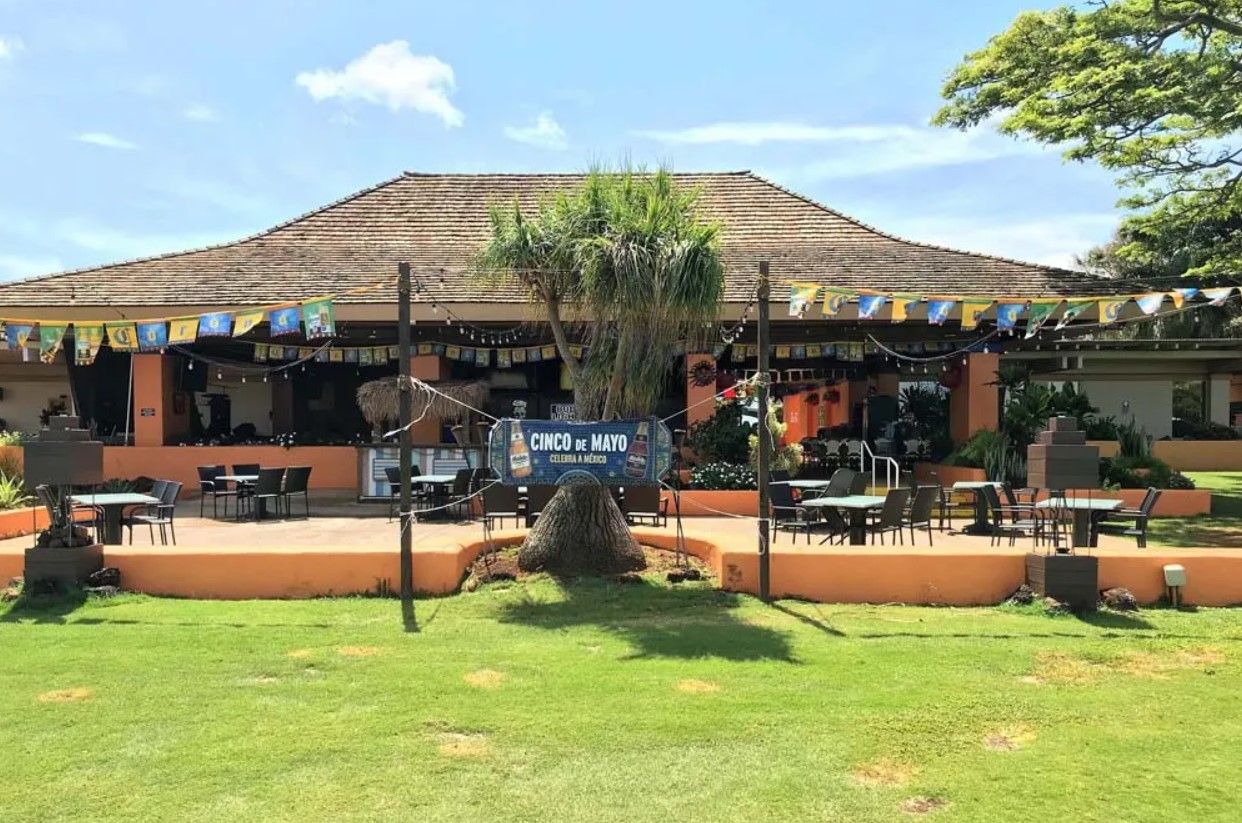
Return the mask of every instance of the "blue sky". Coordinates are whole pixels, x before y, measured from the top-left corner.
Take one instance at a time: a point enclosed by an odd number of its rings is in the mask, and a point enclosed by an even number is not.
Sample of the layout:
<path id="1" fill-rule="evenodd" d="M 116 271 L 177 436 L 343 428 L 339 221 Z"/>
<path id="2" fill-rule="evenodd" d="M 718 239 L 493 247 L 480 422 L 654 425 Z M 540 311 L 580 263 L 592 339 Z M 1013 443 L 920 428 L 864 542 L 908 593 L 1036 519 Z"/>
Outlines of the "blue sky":
<path id="1" fill-rule="evenodd" d="M 993 0 L 842 2 L 457 2 L 265 0 L 202 3 L 0 0 L 0 278 L 26 276 L 226 241 L 257 231 L 405 171 L 573 171 L 623 157 L 686 171 L 749 169 L 890 232 L 916 239 L 1061 265 L 1110 234 L 1118 218 L 1113 180 L 1097 167 L 1064 164 L 1058 153 L 982 131 L 968 135 L 929 127 L 942 79 L 957 60 L 1034 3 Z"/>

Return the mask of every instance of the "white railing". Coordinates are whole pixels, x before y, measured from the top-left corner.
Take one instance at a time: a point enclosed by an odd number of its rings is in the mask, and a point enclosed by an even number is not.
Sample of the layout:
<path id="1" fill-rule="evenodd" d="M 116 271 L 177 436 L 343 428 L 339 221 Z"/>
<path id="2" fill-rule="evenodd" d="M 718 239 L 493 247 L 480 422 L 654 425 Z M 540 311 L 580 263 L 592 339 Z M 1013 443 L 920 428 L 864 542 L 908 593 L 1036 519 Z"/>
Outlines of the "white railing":
<path id="1" fill-rule="evenodd" d="M 900 465 L 897 460 L 889 456 L 876 455 L 867 441 L 863 440 L 861 444 L 861 449 L 858 454 L 860 471 L 865 473 L 867 469 L 866 461 L 870 458 L 871 487 L 875 488 L 878 484 L 877 464 L 882 462 L 885 469 L 885 482 L 887 490 L 900 486 Z"/>

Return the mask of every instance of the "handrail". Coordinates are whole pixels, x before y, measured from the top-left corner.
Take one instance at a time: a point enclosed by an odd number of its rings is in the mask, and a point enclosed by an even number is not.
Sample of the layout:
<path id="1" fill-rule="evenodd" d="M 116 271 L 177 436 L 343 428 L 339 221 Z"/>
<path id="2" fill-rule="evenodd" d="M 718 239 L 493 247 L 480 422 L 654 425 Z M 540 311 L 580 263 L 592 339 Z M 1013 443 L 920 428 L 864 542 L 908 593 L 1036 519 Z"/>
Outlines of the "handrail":
<path id="1" fill-rule="evenodd" d="M 882 460 L 885 464 L 886 487 L 890 489 L 900 485 L 900 465 L 893 457 L 876 455 L 866 440 L 861 440 L 861 449 L 859 453 L 860 471 L 866 472 L 865 458 L 870 457 L 871 465 L 872 487 L 877 486 L 877 477 L 876 462 Z"/>

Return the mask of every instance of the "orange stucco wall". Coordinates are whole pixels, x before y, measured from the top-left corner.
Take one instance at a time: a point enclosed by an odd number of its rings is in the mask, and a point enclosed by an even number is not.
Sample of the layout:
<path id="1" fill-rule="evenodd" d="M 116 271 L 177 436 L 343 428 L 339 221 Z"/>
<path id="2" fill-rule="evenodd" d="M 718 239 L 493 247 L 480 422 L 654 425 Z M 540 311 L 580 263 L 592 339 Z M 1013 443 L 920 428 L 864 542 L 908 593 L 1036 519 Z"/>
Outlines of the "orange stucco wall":
<path id="1" fill-rule="evenodd" d="M 169 446 L 149 447 L 104 447 L 104 478 L 135 478 L 140 476 L 181 481 L 187 493 L 195 493 L 198 489 L 197 466 L 222 464 L 228 466 L 238 463 L 258 463 L 262 466 L 312 466 L 310 488 L 315 489 L 355 489 L 357 485 L 357 449 L 350 446 L 299 446 L 287 449 L 276 446 Z"/>
<path id="2" fill-rule="evenodd" d="M 975 353 L 967 356 L 967 363 L 962 368 L 961 380 L 958 386 L 950 391 L 950 435 L 955 443 L 965 442 L 974 432 L 985 429 L 996 430 L 999 422 L 999 406 L 997 388 L 993 384 L 999 364 L 999 355 L 991 353 Z"/>
<path id="3" fill-rule="evenodd" d="M 32 534 L 48 526 L 49 519 L 46 509 L 39 507 L 31 507 L 0 512 L 0 539 L 8 539 Z M 19 551 L 15 552 L 0 552 L 0 587 L 5 586 L 12 579 L 23 575 L 24 555 Z"/>
<path id="4" fill-rule="evenodd" d="M 133 355 L 133 433 L 135 446 L 160 446 L 189 431 L 189 398 L 183 394 L 179 397 L 176 387 L 178 361 L 175 357 L 154 353 Z"/>
<path id="5" fill-rule="evenodd" d="M 1175 469 L 1182 471 L 1242 471 L 1242 440 L 1226 441 L 1214 441 L 1162 440 L 1153 443 L 1152 454 L 1156 457 L 1166 462 Z"/>

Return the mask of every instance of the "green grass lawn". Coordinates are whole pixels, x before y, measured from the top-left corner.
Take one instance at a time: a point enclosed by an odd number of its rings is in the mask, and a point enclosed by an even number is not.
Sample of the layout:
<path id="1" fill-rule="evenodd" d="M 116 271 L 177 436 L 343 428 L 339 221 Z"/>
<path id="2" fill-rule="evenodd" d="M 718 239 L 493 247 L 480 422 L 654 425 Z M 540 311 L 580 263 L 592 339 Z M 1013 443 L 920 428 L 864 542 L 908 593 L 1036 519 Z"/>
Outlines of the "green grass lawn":
<path id="1" fill-rule="evenodd" d="M 1211 546 L 1242 548 L 1242 472 L 1186 472 L 1198 488 L 1212 491 L 1212 514 L 1189 518 L 1152 519 L 1149 526 L 1149 544 L 1179 547 L 1198 547 Z"/>
<path id="2" fill-rule="evenodd" d="M 123 596 L 70 608 L 0 607 L 0 818 L 16 820 L 703 820 L 910 820 L 901 805 L 921 796 L 945 805 L 924 819 L 1102 821 L 1237 820 L 1236 777 L 1242 758 L 1242 611 L 1103 613 L 1083 619 L 1009 607 L 970 609 L 763 604 L 706 588 L 535 581 L 418 603 L 421 632 L 402 632 L 396 601 L 373 599 L 224 603 Z"/>

